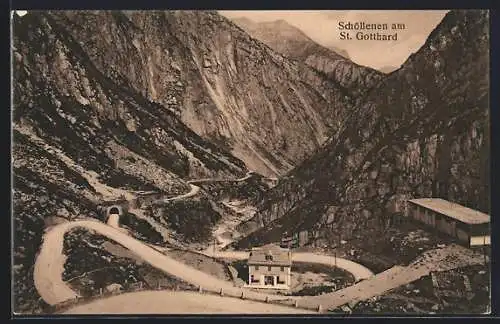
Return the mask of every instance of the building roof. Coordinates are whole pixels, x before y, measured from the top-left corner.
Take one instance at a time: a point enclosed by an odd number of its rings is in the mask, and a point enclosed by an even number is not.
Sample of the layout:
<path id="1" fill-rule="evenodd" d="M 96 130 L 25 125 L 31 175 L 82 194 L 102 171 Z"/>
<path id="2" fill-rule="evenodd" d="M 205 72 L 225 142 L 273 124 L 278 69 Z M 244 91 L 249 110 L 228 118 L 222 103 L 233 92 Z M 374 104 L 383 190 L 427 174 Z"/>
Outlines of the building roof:
<path id="1" fill-rule="evenodd" d="M 489 215 L 449 201 L 443 199 L 437 198 L 421 198 L 419 199 L 415 199 L 409 200 L 410 202 L 423 207 L 434 211 L 438 213 L 468 224 L 481 224 L 490 222 L 490 217 Z"/>
<path id="2" fill-rule="evenodd" d="M 287 266 L 291 266 L 292 261 L 291 258 L 291 250 L 282 248 L 273 244 L 268 244 L 261 247 L 256 248 L 252 248 L 248 262 L 249 265 L 270 265 Z M 272 255 L 272 260 L 265 259 L 267 255 Z"/>

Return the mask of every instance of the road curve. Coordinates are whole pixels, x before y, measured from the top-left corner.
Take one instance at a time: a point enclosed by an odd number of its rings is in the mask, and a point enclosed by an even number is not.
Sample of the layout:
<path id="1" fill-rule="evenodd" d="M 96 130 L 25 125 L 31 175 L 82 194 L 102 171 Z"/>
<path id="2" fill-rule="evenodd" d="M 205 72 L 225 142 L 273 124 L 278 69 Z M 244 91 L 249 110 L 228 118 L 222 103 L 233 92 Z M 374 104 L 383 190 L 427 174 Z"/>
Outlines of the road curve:
<path id="1" fill-rule="evenodd" d="M 198 194 L 200 190 L 200 187 L 197 186 L 190 183 L 189 184 L 191 188 L 189 192 L 185 194 L 180 195 L 170 198 L 163 199 L 164 202 L 179 200 L 190 198 Z"/>
<path id="2" fill-rule="evenodd" d="M 253 171 L 249 171 L 244 177 L 237 179 L 220 179 L 210 178 L 193 180 L 187 181 L 191 188 L 188 193 L 169 198 L 161 199 L 156 202 L 165 202 L 181 200 L 190 198 L 195 196 L 200 192 L 200 187 L 196 185 L 201 183 L 208 182 L 230 182 L 234 181 L 237 182 L 241 182 L 246 180 L 250 178 L 255 174 Z"/>
<path id="3" fill-rule="evenodd" d="M 162 271 L 194 285 L 203 287 L 203 289 L 218 292 L 221 288 L 227 295 L 241 296 L 242 292 L 249 298 L 265 301 L 267 297 L 272 300 L 280 300 L 288 298 L 268 294 L 253 292 L 236 287 L 230 282 L 221 280 L 208 274 L 188 266 L 165 255 L 136 239 L 119 230 L 97 221 L 83 220 L 56 225 L 45 233 L 40 252 L 35 262 L 34 277 L 35 286 L 42 298 L 50 305 L 54 305 L 64 301 L 78 297 L 77 293 L 72 290 L 61 278 L 64 271 L 64 265 L 66 258 L 63 253 L 64 234 L 73 228 L 83 228 L 94 231 L 122 245 L 142 258 L 145 262 Z"/>
<path id="4" fill-rule="evenodd" d="M 208 182 L 241 182 L 245 181 L 249 179 L 256 174 L 255 173 L 254 171 L 248 171 L 244 177 L 236 179 L 226 179 L 208 178 L 192 180 L 187 181 L 187 183 L 192 184 Z"/>
<path id="5" fill-rule="evenodd" d="M 356 281 L 371 278 L 374 274 L 371 270 L 355 262 L 345 259 L 337 257 L 335 261 L 335 257 L 326 255 L 321 255 L 313 253 L 296 252 L 292 254 L 292 260 L 298 262 L 316 263 L 331 266 L 337 265 L 336 266 L 352 274 Z M 212 257 L 220 258 L 239 259 L 239 260 L 248 259 L 249 253 L 244 251 L 207 251 L 205 254 Z"/>

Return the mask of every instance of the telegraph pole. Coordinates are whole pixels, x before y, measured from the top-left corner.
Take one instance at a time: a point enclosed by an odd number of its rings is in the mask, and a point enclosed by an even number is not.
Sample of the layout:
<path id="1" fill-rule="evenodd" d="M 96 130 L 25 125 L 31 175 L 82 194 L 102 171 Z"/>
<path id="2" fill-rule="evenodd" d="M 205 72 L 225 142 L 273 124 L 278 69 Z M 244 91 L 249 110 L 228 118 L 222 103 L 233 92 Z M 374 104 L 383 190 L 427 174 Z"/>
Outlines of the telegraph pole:
<path id="1" fill-rule="evenodd" d="M 484 259 L 484 263 L 485 267 L 487 263 L 487 259 L 486 252 L 487 251 L 486 244 L 486 235 L 483 235 L 483 251 Z"/>

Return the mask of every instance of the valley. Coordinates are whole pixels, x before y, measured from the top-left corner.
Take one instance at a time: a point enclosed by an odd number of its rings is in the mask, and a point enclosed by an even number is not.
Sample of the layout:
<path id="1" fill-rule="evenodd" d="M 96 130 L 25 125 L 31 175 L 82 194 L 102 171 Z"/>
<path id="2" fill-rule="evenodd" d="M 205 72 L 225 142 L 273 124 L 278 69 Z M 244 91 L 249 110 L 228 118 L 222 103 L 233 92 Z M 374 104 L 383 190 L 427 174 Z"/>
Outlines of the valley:
<path id="1" fill-rule="evenodd" d="M 13 242 L 13 312 L 17 314 L 283 314 L 368 314 L 390 312 L 410 314 L 487 313 L 490 306 L 490 207 L 489 60 L 488 11 L 451 10 L 435 28 L 420 49 L 389 75 L 351 61 L 347 53 L 317 44 L 305 32 L 283 20 L 259 23 L 246 19 L 229 19 L 215 11 L 179 11 L 41 11 L 13 16 L 12 198 Z M 249 260 L 261 257 L 255 267 Z"/>

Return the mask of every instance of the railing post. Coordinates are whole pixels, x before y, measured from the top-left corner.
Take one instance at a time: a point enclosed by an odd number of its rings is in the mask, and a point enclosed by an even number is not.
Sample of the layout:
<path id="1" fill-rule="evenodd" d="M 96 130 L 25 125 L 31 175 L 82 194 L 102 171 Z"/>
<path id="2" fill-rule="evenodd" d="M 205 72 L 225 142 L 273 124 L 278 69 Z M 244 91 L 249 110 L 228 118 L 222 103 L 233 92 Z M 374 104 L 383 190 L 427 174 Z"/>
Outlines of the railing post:
<path id="1" fill-rule="evenodd" d="M 221 288 L 220 291 L 220 296 L 224 296 L 223 288 Z"/>
<path id="2" fill-rule="evenodd" d="M 295 300 L 294 306 L 297 308 L 298 308 L 298 300 Z"/>
<path id="3" fill-rule="evenodd" d="M 199 293 L 202 293 L 203 291 L 201 284 L 199 287 Z"/>

